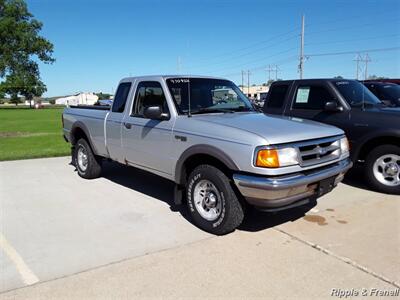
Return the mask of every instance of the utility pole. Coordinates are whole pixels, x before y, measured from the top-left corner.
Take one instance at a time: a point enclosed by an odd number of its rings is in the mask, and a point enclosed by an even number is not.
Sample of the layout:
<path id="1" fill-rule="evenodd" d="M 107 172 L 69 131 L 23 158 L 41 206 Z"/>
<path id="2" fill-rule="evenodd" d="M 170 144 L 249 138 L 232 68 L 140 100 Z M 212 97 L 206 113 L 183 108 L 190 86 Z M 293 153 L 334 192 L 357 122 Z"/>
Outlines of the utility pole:
<path id="1" fill-rule="evenodd" d="M 305 61 L 304 52 L 304 32 L 305 22 L 305 18 L 304 14 L 302 15 L 301 30 L 300 49 L 299 63 L 299 67 L 300 79 L 303 79 L 304 65 L 304 59 Z"/>
<path id="2" fill-rule="evenodd" d="M 356 59 L 352 60 L 356 62 L 356 80 L 360 79 L 359 78 L 360 64 L 359 64 L 362 59 L 360 54 L 358 53 L 356 57 Z"/>
<path id="3" fill-rule="evenodd" d="M 268 73 L 267 82 L 265 83 L 268 83 L 271 79 L 271 75 L 270 77 L 271 71 L 271 67 L 269 64 L 267 68 L 266 69 L 266 70 Z"/>
<path id="4" fill-rule="evenodd" d="M 244 91 L 244 72 L 242 69 L 241 74 L 242 78 L 242 82 L 241 87 L 242 85 L 242 91 Z"/>
<path id="5" fill-rule="evenodd" d="M 247 79 L 248 83 L 247 81 L 248 85 L 248 94 L 250 94 L 250 72 L 248 69 L 247 74 L 248 79 L 247 77 L 248 81 Z"/>
<path id="6" fill-rule="evenodd" d="M 368 63 L 372 61 L 371 60 L 367 52 L 365 55 L 364 63 L 365 61 L 365 75 L 364 79 L 367 80 L 368 78 Z"/>
<path id="7" fill-rule="evenodd" d="M 279 70 L 278 66 L 276 64 L 275 67 L 275 82 L 277 79 L 277 74 Z"/>
<path id="8" fill-rule="evenodd" d="M 277 65 L 270 66 L 272 65 L 268 65 L 268 68 L 267 66 L 266 70 L 268 73 L 268 80 L 267 82 L 271 80 L 271 72 L 274 72 L 275 74 L 275 82 L 277 79 L 277 74 L 279 70 L 279 69 Z"/>
<path id="9" fill-rule="evenodd" d="M 364 57 L 360 54 L 357 54 L 356 59 L 354 60 L 356 63 L 356 79 L 359 80 L 359 79 L 364 77 L 364 79 L 365 81 L 368 77 L 368 63 L 372 61 L 367 52 Z M 364 63 L 364 67 L 362 67 L 360 63 Z"/>

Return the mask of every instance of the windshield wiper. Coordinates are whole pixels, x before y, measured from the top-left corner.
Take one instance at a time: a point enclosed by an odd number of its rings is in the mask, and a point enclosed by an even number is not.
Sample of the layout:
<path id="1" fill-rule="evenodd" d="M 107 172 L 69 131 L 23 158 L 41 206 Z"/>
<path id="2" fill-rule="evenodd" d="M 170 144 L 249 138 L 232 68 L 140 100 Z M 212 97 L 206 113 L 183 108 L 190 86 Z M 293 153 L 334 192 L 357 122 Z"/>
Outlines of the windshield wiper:
<path id="1" fill-rule="evenodd" d="M 255 111 L 255 109 L 252 109 L 248 107 L 244 106 L 238 106 L 240 107 L 232 108 L 233 111 L 238 112 L 244 112 L 251 111 Z"/>
<path id="2" fill-rule="evenodd" d="M 235 111 L 230 109 L 216 108 L 201 108 L 193 111 L 191 111 L 191 114 L 195 114 L 210 113 L 234 113 Z"/>

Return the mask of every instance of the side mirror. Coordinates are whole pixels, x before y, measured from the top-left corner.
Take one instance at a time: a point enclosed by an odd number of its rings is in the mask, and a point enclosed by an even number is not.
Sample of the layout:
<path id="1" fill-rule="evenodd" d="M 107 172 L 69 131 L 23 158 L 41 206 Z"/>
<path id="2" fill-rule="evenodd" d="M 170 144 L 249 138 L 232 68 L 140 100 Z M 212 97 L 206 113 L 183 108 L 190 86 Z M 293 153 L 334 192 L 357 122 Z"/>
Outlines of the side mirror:
<path id="1" fill-rule="evenodd" d="M 333 101 L 329 101 L 331 102 L 326 102 L 324 108 L 325 111 L 332 112 L 339 112 L 343 111 L 343 107 L 342 106 L 338 106 L 337 102 Z"/>
<path id="2" fill-rule="evenodd" d="M 144 117 L 155 120 L 163 120 L 168 119 L 169 115 L 165 113 L 162 112 L 162 110 L 161 106 L 149 106 L 144 108 Z"/>

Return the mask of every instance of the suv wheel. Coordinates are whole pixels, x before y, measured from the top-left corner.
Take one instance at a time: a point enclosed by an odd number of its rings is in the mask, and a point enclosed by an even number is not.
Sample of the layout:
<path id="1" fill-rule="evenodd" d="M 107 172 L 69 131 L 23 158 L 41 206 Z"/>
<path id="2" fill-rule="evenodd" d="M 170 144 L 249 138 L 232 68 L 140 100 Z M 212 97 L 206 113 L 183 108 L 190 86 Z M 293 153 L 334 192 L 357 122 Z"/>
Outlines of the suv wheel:
<path id="1" fill-rule="evenodd" d="M 101 173 L 101 160 L 95 156 L 88 142 L 84 139 L 80 139 L 75 146 L 73 160 L 77 169 L 79 176 L 86 179 L 91 179 L 98 178 Z"/>
<path id="2" fill-rule="evenodd" d="M 372 150 L 368 155 L 366 159 L 366 173 L 367 179 L 372 186 L 377 190 L 381 192 L 395 194 L 400 194 L 400 147 L 393 145 L 382 145 Z"/>
<path id="3" fill-rule="evenodd" d="M 229 179 L 222 171 L 215 167 L 210 165 L 200 165 L 193 170 L 189 177 L 187 188 L 187 205 L 193 221 L 198 227 L 208 232 L 219 235 L 225 234 L 231 232 L 242 223 L 244 216 L 243 208 L 232 187 Z"/>

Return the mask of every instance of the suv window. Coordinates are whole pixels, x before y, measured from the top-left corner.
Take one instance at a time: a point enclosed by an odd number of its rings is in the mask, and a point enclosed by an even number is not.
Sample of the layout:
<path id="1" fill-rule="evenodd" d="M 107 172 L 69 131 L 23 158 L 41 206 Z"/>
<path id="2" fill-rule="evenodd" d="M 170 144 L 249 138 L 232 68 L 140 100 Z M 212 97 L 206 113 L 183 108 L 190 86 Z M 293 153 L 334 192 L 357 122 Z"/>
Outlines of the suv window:
<path id="1" fill-rule="evenodd" d="M 376 105 L 382 102 L 366 87 L 361 83 L 357 81 L 353 80 L 341 80 L 339 81 L 335 81 L 334 83 L 339 92 L 351 106 L 355 107 L 359 107 L 365 105 L 365 104 L 370 105 Z"/>
<path id="2" fill-rule="evenodd" d="M 121 83 L 118 88 L 116 94 L 114 98 L 112 109 L 112 112 L 122 113 L 124 110 L 128 95 L 131 87 L 131 83 L 129 82 L 125 82 L 127 83 Z"/>
<path id="3" fill-rule="evenodd" d="M 292 107 L 294 109 L 300 109 L 319 110 L 323 110 L 326 103 L 332 101 L 336 101 L 325 87 L 321 86 L 299 86 L 296 93 L 296 97 Z"/>
<path id="4" fill-rule="evenodd" d="M 161 106 L 164 113 L 169 113 L 167 102 L 162 88 L 160 83 L 155 81 L 144 81 L 139 83 L 136 92 L 133 110 L 132 115 L 139 117 L 144 117 L 144 108 L 151 106 Z"/>
<path id="5" fill-rule="evenodd" d="M 271 108 L 282 108 L 285 101 L 285 97 L 286 97 L 289 86 L 288 84 L 283 84 L 279 85 L 274 85 L 271 89 L 271 90 L 268 94 L 267 98 L 266 107 Z"/>

